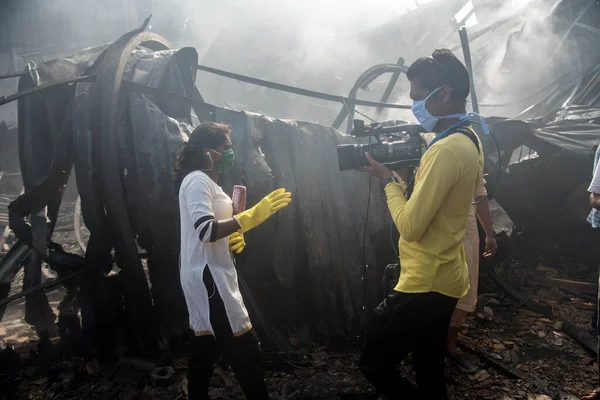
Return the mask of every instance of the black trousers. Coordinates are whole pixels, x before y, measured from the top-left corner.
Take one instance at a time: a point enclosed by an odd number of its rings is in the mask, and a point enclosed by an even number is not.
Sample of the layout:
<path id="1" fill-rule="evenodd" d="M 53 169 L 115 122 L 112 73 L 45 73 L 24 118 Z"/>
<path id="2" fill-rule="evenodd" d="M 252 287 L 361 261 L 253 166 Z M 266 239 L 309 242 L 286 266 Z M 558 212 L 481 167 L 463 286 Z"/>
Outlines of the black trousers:
<path id="1" fill-rule="evenodd" d="M 598 281 L 597 298 L 596 307 L 592 320 L 592 324 L 596 331 L 597 339 L 596 343 L 597 345 L 597 358 L 596 360 L 599 366 L 600 364 L 600 322 L 599 324 L 600 318 L 600 268 L 599 266 L 598 277 Z M 597 375 L 598 383 L 600 386 L 600 370 Z"/>
<path id="2" fill-rule="evenodd" d="M 248 399 L 269 399 L 268 392 L 265 382 L 264 372 L 262 368 L 261 355 L 258 338 L 253 330 L 239 336 L 234 336 L 227 317 L 225 308 L 208 268 L 204 269 L 203 279 L 210 297 L 214 289 L 214 295 L 209 299 L 210 311 L 210 320 L 215 336 L 210 335 L 194 337 L 190 345 L 188 365 L 188 388 L 190 400 L 209 399 L 208 392 L 214 369 L 214 365 L 222 354 L 226 357 L 239 383 Z"/>
<path id="3" fill-rule="evenodd" d="M 591 327 L 597 331 L 600 336 L 600 331 L 598 321 L 598 315 L 600 312 L 600 265 L 598 268 L 597 294 L 597 301 L 596 308 L 592 314 L 592 318 Z"/>
<path id="4" fill-rule="evenodd" d="M 358 365 L 365 376 L 383 397 L 389 400 L 394 399 L 417 399 L 442 400 L 447 398 L 444 377 L 447 332 L 452 314 L 458 300 L 438 293 L 407 293 L 392 291 L 374 312 L 366 333 L 366 345 Z M 412 351 L 417 383 L 416 391 L 407 379 L 400 374 L 397 364 L 407 356 Z"/>

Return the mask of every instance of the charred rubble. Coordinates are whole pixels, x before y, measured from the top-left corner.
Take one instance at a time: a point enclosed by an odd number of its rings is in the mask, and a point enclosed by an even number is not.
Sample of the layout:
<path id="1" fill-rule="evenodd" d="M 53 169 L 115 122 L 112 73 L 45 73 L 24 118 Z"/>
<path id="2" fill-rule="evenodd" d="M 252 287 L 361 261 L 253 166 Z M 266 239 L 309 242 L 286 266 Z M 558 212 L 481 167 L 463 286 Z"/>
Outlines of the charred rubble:
<path id="1" fill-rule="evenodd" d="M 195 84 L 199 56 L 194 48 L 173 49 L 165 39 L 146 30 L 147 22 L 108 45 L 82 50 L 70 56 L 42 63 L 30 63 L 19 79 L 19 96 L 0 98 L 0 105 L 18 98 L 18 158 L 24 193 L 8 205 L 7 222 L 17 238 L 0 261 L 0 308 L 10 301 L 7 288 L 23 264 L 25 275 L 22 297 L 26 297 L 26 320 L 36 327 L 41 339 L 40 357 L 53 352 L 48 337 L 59 336 L 69 344 L 63 350 L 76 357 L 99 356 L 115 349 L 154 353 L 165 350 L 164 339 L 176 342 L 188 334 L 187 316 L 178 276 L 178 213 L 170 172 L 175 153 L 199 120 L 231 123 L 236 161 L 234 172 L 224 183 L 227 190 L 237 183 L 247 184 L 250 205 L 277 186 L 291 189 L 295 198 L 288 212 L 265 224 L 265 228 L 247 238 L 248 248 L 238 260 L 241 288 L 259 332 L 274 349 L 290 351 L 290 337 L 302 342 L 344 338 L 349 344 L 359 331 L 364 308 L 371 308 L 380 297 L 384 267 L 393 261 L 387 216 L 376 191 L 357 190 L 368 185 L 365 177 L 339 173 L 334 146 L 353 140 L 334 128 L 308 122 L 274 119 L 256 114 L 214 106 L 205 101 Z M 495 142 L 482 133 L 489 189 L 495 184 L 494 198 L 514 223 L 508 245 L 511 255 L 534 267 L 540 262 L 536 247 L 554 256 L 585 262 L 598 259 L 598 254 L 583 254 L 580 248 L 593 249 L 593 236 L 585 222 L 588 210 L 586 190 L 591 174 L 594 153 L 600 141 L 600 56 L 588 37 L 597 35 L 592 16 L 600 16 L 598 2 L 561 2 L 549 17 L 556 28 L 566 33 L 565 41 L 576 41 L 583 56 L 580 75 L 563 77 L 532 99 L 517 119 L 490 117 L 487 123 L 497 139 L 502 159 L 498 160 Z M 88 228 L 89 238 L 79 240 L 82 252 L 69 252 L 53 240 L 62 202 L 72 176 L 79 196 L 74 229 Z M 384 73 L 392 73 L 392 84 L 381 99 L 383 107 L 404 68 L 401 63 L 375 66 L 360 77 L 336 121 L 337 129 L 347 117 L 351 126 L 358 90 Z M 61 284 L 66 290 L 57 324 L 43 289 Z M 514 68 L 518 40 L 527 40 L 527 29 L 510 36 L 504 59 L 504 68 Z M 506 276 L 507 291 L 524 304 L 528 300 L 514 286 L 524 283 Z M 56 281 L 43 284 L 40 275 L 43 262 L 58 274 Z M 534 311 L 549 318 L 546 309 L 534 307 Z M 365 223 L 370 234 L 362 241 Z M 564 9 L 578 6 L 577 14 Z M 371 207 L 366 221 L 365 209 Z"/>
<path id="2" fill-rule="evenodd" d="M 363 220 L 342 217 L 366 204 L 366 195 L 351 196 L 361 179 L 350 174 L 336 180 L 335 145 L 349 139 L 333 129 L 309 123 L 274 120 L 256 115 L 217 108 L 204 103 L 194 84 L 198 56 L 193 48 L 170 50 L 163 39 L 140 29 L 125 35 L 110 46 L 90 49 L 67 58 L 30 66 L 20 81 L 20 91 L 46 84 L 93 76 L 95 81 L 66 85 L 19 99 L 20 121 L 20 160 L 26 192 L 9 206 L 11 227 L 19 240 L 3 260 L 4 267 L 14 272 L 22 259 L 28 258 L 27 268 L 38 270 L 43 259 L 62 274 L 84 271 L 69 290 L 77 294 L 66 299 L 81 307 L 83 335 L 106 350 L 121 345 L 139 349 L 150 349 L 159 337 L 174 338 L 187 334 L 186 313 L 178 277 L 178 235 L 176 198 L 169 176 L 174 154 L 191 130 L 192 110 L 199 120 L 225 121 L 233 125 L 238 166 L 229 184 L 242 181 L 252 188 L 248 201 L 253 202 L 276 185 L 284 185 L 301 194 L 290 211 L 247 242 L 258 249 L 243 256 L 238 262 L 250 304 L 268 337 L 280 342 L 271 326 L 288 326 L 308 338 L 312 334 L 345 336 L 356 329 L 358 311 L 362 306 L 362 254 L 359 246 L 344 250 L 346 243 L 360 243 Z M 57 244 L 40 240 L 51 236 L 67 180 L 74 169 L 84 222 L 90 234 L 84 257 L 64 253 Z M 380 216 L 369 220 L 375 232 L 384 230 L 385 218 L 381 204 L 373 206 Z M 42 298 L 36 314 L 45 320 L 42 329 L 52 321 Z M 375 253 L 369 240 L 367 258 L 375 263 Z M 300 310 L 300 319 L 288 314 L 289 306 Z M 282 300 L 279 304 L 268 307 L 272 295 Z M 118 274 L 111 272 L 113 261 L 119 268 Z M 328 160 L 324 166 L 318 162 L 316 156 Z M 36 215 L 28 225 L 23 218 Z M 116 84 L 123 89 L 108 92 Z M 47 148 L 55 149 L 49 158 Z M 48 135 L 48 126 L 55 128 Z"/>

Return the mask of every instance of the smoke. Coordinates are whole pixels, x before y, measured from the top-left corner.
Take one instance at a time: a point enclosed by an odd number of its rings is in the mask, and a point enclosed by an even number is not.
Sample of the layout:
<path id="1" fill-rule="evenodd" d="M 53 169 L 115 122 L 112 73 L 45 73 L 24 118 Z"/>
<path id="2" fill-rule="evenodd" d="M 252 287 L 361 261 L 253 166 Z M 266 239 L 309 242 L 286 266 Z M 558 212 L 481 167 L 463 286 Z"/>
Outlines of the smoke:
<path id="1" fill-rule="evenodd" d="M 487 112 L 494 112 L 500 115 L 514 116 L 519 114 L 534 103 L 547 96 L 550 90 L 556 86 L 551 83 L 559 79 L 558 85 L 571 82 L 581 71 L 581 66 L 577 64 L 580 57 L 576 53 L 577 49 L 573 42 L 565 41 L 566 33 L 560 26 L 560 21 L 550 17 L 557 1 L 531 2 L 531 7 L 523 7 L 517 17 L 506 22 L 504 30 L 505 34 L 487 43 L 488 50 L 483 49 L 484 57 L 480 56 L 479 73 L 480 99 L 484 103 L 513 103 L 513 107 L 487 108 Z M 569 20 L 569 16 L 562 15 L 565 19 L 563 23 Z"/>
<path id="2" fill-rule="evenodd" d="M 46 60 L 66 55 L 82 48 L 102 44 L 117 39 L 119 35 L 137 26 L 152 13 L 150 29 L 164 36 L 176 47 L 192 46 L 197 49 L 201 63 L 226 70 L 337 94 L 347 93 L 357 76 L 365 69 L 375 63 L 396 61 L 397 55 L 382 58 L 371 52 L 368 45 L 355 34 L 393 20 L 417 5 L 413 0 L 375 0 L 369 1 L 345 0 L 224 0 L 217 2 L 186 0 L 63 0 L 52 2 L 33 0 L 27 4 L 16 2 L 0 6 L 0 24 L 4 33 L 3 42 L 9 42 L 5 55 L 0 48 L 0 74 L 12 70 L 22 70 L 29 59 Z M 272 116 L 313 120 L 330 123 L 341 105 L 279 93 L 199 72 L 198 85 L 206 99 L 215 104 L 264 113 Z M 1 94 L 11 94 L 17 86 L 10 83 Z M 33 49 L 53 49 L 40 55 L 29 53 Z"/>
<path id="3" fill-rule="evenodd" d="M 157 28 L 164 29 L 169 25 L 179 24 L 182 32 L 178 39 L 178 44 L 193 43 L 199 52 L 201 60 L 206 56 L 219 36 L 229 37 L 241 45 L 251 44 L 242 53 L 251 57 L 253 53 L 262 53 L 282 49 L 293 41 L 295 46 L 285 48 L 288 53 L 295 53 L 314 66 L 322 65 L 323 61 L 332 55 L 327 52 L 336 47 L 336 42 L 342 38 L 357 31 L 371 28 L 394 19 L 415 6 L 414 0 L 374 0 L 369 2 L 336 0 L 255 0 L 251 2 L 240 0 L 226 0 L 211 4 L 203 4 L 189 0 L 178 0 L 174 2 L 166 0 L 153 0 L 152 10 Z M 174 12 L 174 8 L 181 11 Z"/>
<path id="4" fill-rule="evenodd" d="M 366 40 L 357 37 L 357 33 L 368 30 L 394 20 L 416 6 L 413 0 L 344 1 L 340 0 L 258 0 L 254 1 L 228 0 L 210 5 L 198 5 L 190 0 L 179 0 L 179 9 L 184 11 L 177 21 L 186 21 L 185 27 L 178 36 L 176 45 L 191 45 L 197 49 L 202 64 L 251 76 L 336 94 L 347 94 L 358 75 L 375 63 L 395 62 L 398 56 L 382 57 L 372 53 Z M 197 81 L 199 88 L 207 100 L 218 105 L 264 113 L 275 117 L 314 120 L 330 124 L 342 105 L 282 93 L 229 80 L 200 72 Z M 171 2 L 155 2 L 153 6 L 153 15 L 165 15 L 164 10 L 172 9 Z M 159 31 L 167 25 L 165 18 L 160 18 L 153 24 Z"/>
<path id="5" fill-rule="evenodd" d="M 149 14 L 153 15 L 150 29 L 164 36 L 176 47 L 191 46 L 196 48 L 201 64 L 247 75 L 339 95 L 347 95 L 360 74 L 375 64 L 394 63 L 402 56 L 406 65 L 440 47 L 449 47 L 462 59 L 457 24 L 467 24 L 469 30 L 476 88 L 481 102 L 513 102 L 536 90 L 562 73 L 572 77 L 586 67 L 574 63 L 573 42 L 562 40 L 563 32 L 552 25 L 546 18 L 559 0 L 370 0 L 224 0 L 217 2 L 186 0 L 63 0 L 56 2 L 32 0 L 27 8 L 20 2 L 11 2 L 7 9 L 0 9 L 0 24 L 11 32 L 15 48 L 4 53 L 0 50 L 0 72 L 22 68 L 31 55 L 30 49 L 47 47 L 54 49 L 37 58 L 47 59 L 68 54 L 74 50 L 115 40 L 119 35 L 139 25 Z M 311 120 L 330 125 L 343 105 L 294 95 L 235 81 L 198 71 L 197 84 L 206 101 L 217 105 L 263 113 L 273 117 Z M 359 92 L 359 98 L 379 101 L 389 79 L 387 74 Z M 379 120 L 390 118 L 412 119 L 410 112 L 394 110 L 378 115 L 373 108 L 358 107 L 359 111 Z M 402 76 L 389 101 L 409 104 L 408 84 Z M 483 113 L 507 116 L 518 115 L 524 105 L 509 108 L 483 108 Z M 478 38 L 476 32 L 499 23 L 496 29 Z M 561 51 L 555 56 L 555 49 L 562 43 Z M 36 26 L 24 31 L 23 26 Z"/>
<path id="6" fill-rule="evenodd" d="M 568 45 L 558 56 L 552 55 L 561 39 L 546 17 L 558 1 L 520 0 L 506 1 L 484 0 L 432 1 L 428 9 L 422 0 L 418 11 L 414 1 L 392 1 L 290 0 L 286 1 L 262 0 L 251 2 L 228 0 L 208 9 L 203 5 L 193 9 L 181 36 L 182 41 L 197 48 L 203 64 L 252 76 L 330 93 L 346 95 L 360 74 L 368 68 L 378 63 L 393 63 L 402 56 L 407 64 L 439 47 L 450 47 L 462 59 L 456 23 L 467 24 L 471 33 L 499 23 L 498 29 L 473 40 L 472 49 L 475 81 L 480 101 L 491 103 L 519 103 L 512 107 L 486 108 L 483 113 L 514 117 L 528 106 L 518 101 L 562 73 L 573 76 L 573 63 L 564 63 L 574 56 Z M 208 101 L 218 105 L 264 113 L 274 117 L 304 119 L 331 124 L 342 105 L 277 92 L 199 72 L 197 83 Z M 389 78 L 387 74 L 369 85 L 369 91 L 359 91 L 359 98 L 379 101 Z M 394 110 L 377 115 L 371 107 L 357 109 L 375 119 L 396 118 L 413 120 L 410 112 Z M 389 101 L 409 104 L 408 83 L 402 78 Z"/>

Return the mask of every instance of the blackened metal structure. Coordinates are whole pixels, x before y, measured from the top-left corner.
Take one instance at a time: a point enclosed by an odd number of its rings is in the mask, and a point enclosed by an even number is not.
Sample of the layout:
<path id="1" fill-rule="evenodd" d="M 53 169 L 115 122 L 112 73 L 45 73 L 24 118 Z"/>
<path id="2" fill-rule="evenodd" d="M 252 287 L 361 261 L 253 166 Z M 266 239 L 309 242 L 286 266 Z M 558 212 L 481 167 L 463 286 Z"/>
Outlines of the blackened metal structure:
<path id="1" fill-rule="evenodd" d="M 173 162 L 172 156 L 190 130 L 192 108 L 200 121 L 215 120 L 215 107 L 205 103 L 194 83 L 197 69 L 197 55 L 194 49 L 171 50 L 163 38 L 145 31 L 147 20 L 140 28 L 126 34 L 111 45 L 88 49 L 69 57 L 37 65 L 31 63 L 25 73 L 20 74 L 19 93 L 3 99 L 4 103 L 19 100 L 19 138 L 25 193 L 9 206 L 10 224 L 19 241 L 0 262 L 3 275 L 12 276 L 21 263 L 27 260 L 25 290 L 1 303 L 27 295 L 28 320 L 40 330 L 52 328 L 54 317 L 43 292 L 40 275 L 41 262 L 45 261 L 58 271 L 60 281 L 75 279 L 65 300 L 73 303 L 63 309 L 82 310 L 84 333 L 105 351 L 121 342 L 132 348 L 145 348 L 154 343 L 158 337 L 175 337 L 187 331 L 186 314 L 177 271 L 178 241 L 176 201 L 170 186 L 170 168 Z M 85 246 L 85 258 L 67 254 L 51 240 L 65 186 L 74 166 L 80 199 L 81 212 L 91 236 Z M 355 92 L 348 98 L 267 82 L 273 88 L 341 103 L 374 107 L 410 108 L 402 105 L 357 100 Z M 387 65 L 370 75 L 372 79 L 385 72 L 396 72 L 396 80 L 403 66 Z M 340 332 L 347 318 L 353 319 L 352 312 L 348 311 L 338 321 L 336 331 Z M 148 278 L 140 258 L 140 248 L 146 249 Z M 114 261 L 120 269 L 118 277 L 109 278 Z M 251 83 L 266 84 L 253 78 L 242 77 Z M 352 308 L 359 299 L 345 306 Z"/>
<path id="2" fill-rule="evenodd" d="M 113 345 L 119 336 L 133 347 L 144 347 L 155 342 L 161 326 L 155 324 L 156 310 L 161 308 L 164 326 L 181 331 L 185 310 L 179 295 L 177 274 L 170 271 L 154 281 L 152 297 L 141 261 L 124 193 L 119 118 L 123 101 L 120 97 L 122 83 L 132 58 L 141 57 L 144 52 L 169 51 L 169 45 L 166 40 L 145 30 L 148 20 L 139 28 L 126 34 L 111 45 L 88 50 L 69 58 L 38 65 L 31 65 L 19 81 L 19 94 L 6 100 L 19 99 L 20 160 L 26 192 L 9 206 L 10 224 L 19 241 L 2 261 L 14 269 L 27 257 L 24 290 L 40 284 L 40 270 L 42 258 L 49 263 L 65 263 L 58 258 L 63 254 L 48 249 L 64 188 L 74 165 L 84 218 L 91 234 L 83 263 L 72 262 L 74 269 L 83 267 L 89 270 L 86 279 L 80 279 L 79 297 L 84 323 L 89 333 L 108 348 Z M 54 322 L 43 291 L 27 297 L 27 319 L 40 330 L 49 328 Z M 118 279 L 108 280 L 103 276 L 111 269 L 114 257 L 122 270 Z M 193 70 L 189 70 L 187 77 L 180 78 L 188 88 L 193 85 Z M 125 329 L 115 331 L 117 319 Z M 201 99 L 197 91 L 189 90 L 189 94 Z M 186 98 L 187 92 L 175 94 Z M 171 284 L 176 289 L 160 287 Z M 23 221 L 28 216 L 31 224 Z M 37 249 L 30 253 L 26 248 Z M 192 56 L 192 66 L 197 62 Z"/>

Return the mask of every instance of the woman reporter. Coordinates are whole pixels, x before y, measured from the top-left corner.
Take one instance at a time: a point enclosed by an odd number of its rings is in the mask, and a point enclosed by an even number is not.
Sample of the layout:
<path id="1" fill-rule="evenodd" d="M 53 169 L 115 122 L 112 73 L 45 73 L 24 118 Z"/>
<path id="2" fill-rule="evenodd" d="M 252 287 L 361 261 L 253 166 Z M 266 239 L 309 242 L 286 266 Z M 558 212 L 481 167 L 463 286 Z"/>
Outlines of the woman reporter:
<path id="1" fill-rule="evenodd" d="M 239 253 L 246 247 L 243 234 L 259 225 L 291 202 L 291 194 L 283 189 L 275 190 L 252 208 L 233 216 L 232 201 L 217 183 L 220 174 L 230 171 L 234 163 L 230 128 L 226 125 L 214 123 L 205 123 L 198 126 L 178 154 L 174 169 L 175 186 L 179 197 L 181 231 L 180 278 L 188 309 L 190 326 L 196 334 L 191 344 L 188 366 L 189 399 L 208 399 L 208 390 L 215 363 L 221 354 L 225 354 L 247 398 L 256 399 L 269 399 L 262 368 L 260 348 L 240 292 L 231 252 Z"/>

